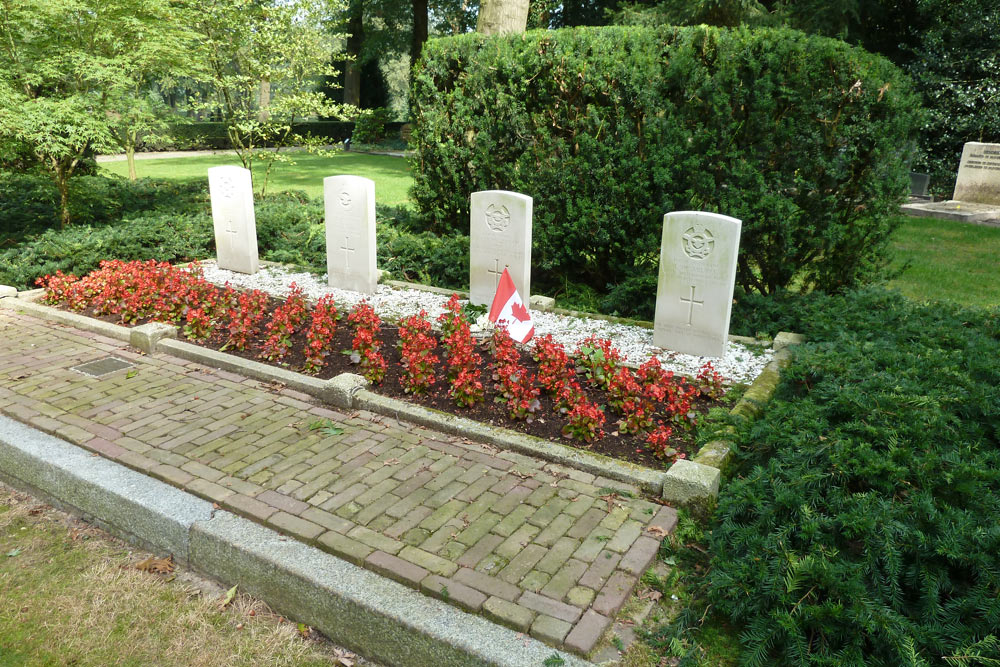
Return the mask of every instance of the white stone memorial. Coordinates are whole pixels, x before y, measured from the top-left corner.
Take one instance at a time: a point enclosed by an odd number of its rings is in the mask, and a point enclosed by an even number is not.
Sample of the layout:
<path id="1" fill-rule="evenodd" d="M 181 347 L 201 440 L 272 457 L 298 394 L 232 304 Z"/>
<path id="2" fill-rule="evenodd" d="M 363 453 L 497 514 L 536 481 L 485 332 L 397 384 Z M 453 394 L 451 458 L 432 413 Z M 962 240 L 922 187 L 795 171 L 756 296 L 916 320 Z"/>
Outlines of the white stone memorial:
<path id="1" fill-rule="evenodd" d="M 964 145 L 953 196 L 954 201 L 993 205 L 1000 205 L 1000 144 L 992 143 L 968 142 Z"/>
<path id="2" fill-rule="evenodd" d="M 741 220 L 713 213 L 684 211 L 665 214 L 663 223 L 653 342 L 658 347 L 686 354 L 714 357 L 724 356 L 727 343 L 741 227 Z"/>
<path id="3" fill-rule="evenodd" d="M 332 287 L 373 295 L 377 286 L 376 242 L 375 182 L 367 178 L 348 175 L 326 177 L 324 181 L 325 218 L 328 284 Z"/>
<path id="4" fill-rule="evenodd" d="M 508 191 L 495 190 L 475 192 L 471 196 L 470 227 L 470 303 L 478 305 L 490 305 L 496 292 L 503 269 L 507 269 L 523 302 L 530 303 L 530 287 L 532 234 L 532 198 L 526 195 Z"/>
<path id="5" fill-rule="evenodd" d="M 253 275 L 258 271 L 259 265 L 251 175 L 249 170 L 236 166 L 220 166 L 208 169 L 209 186 L 218 264 L 220 268 Z"/>

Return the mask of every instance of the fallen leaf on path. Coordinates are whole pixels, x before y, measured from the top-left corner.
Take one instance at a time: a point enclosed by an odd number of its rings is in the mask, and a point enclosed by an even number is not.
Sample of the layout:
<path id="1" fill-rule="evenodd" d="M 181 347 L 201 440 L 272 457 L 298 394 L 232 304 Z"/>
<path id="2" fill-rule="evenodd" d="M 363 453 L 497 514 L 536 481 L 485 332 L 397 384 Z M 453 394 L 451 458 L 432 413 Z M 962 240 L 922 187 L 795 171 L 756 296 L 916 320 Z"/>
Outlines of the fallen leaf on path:
<path id="1" fill-rule="evenodd" d="M 165 574 L 173 573 L 175 566 L 172 556 L 172 554 L 165 558 L 150 557 L 140 562 L 136 565 L 136 569 L 150 573 Z"/>
<path id="2" fill-rule="evenodd" d="M 669 533 L 660 526 L 653 525 L 646 528 L 647 532 L 659 537 L 664 537 Z"/>

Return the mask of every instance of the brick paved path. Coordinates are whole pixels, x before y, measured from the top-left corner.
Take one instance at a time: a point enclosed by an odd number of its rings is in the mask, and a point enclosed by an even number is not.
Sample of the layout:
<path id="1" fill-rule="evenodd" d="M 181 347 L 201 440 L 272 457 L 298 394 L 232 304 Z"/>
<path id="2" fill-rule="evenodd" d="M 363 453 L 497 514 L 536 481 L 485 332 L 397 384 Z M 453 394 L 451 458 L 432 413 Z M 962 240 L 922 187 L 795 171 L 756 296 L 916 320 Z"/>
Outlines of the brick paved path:
<path id="1" fill-rule="evenodd" d="M 226 508 L 430 594 L 561 647 L 583 653 L 591 648 L 655 555 L 662 531 L 674 527 L 675 511 L 640 499 L 610 495 L 605 487 L 623 485 L 524 456 L 465 441 L 369 413 L 343 414 L 323 407 L 308 396 L 167 356 L 146 357 L 115 341 L 0 308 L 0 412 L 213 501 Z M 134 373 L 121 371 L 96 379 L 69 368 L 111 354 L 135 363 Z M 309 429 L 318 421 L 328 428 Z"/>

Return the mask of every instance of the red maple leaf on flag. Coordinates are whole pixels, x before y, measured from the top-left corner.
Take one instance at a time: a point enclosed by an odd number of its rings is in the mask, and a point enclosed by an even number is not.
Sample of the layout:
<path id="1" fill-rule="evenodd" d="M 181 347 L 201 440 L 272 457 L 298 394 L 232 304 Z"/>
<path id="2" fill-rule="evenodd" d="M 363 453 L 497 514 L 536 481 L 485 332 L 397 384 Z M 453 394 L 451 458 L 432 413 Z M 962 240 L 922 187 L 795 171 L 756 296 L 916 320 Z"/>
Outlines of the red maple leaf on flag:
<path id="1" fill-rule="evenodd" d="M 530 318 L 528 311 L 522 303 L 518 302 L 511 305 L 512 316 L 519 321 L 522 322 L 528 321 Z"/>

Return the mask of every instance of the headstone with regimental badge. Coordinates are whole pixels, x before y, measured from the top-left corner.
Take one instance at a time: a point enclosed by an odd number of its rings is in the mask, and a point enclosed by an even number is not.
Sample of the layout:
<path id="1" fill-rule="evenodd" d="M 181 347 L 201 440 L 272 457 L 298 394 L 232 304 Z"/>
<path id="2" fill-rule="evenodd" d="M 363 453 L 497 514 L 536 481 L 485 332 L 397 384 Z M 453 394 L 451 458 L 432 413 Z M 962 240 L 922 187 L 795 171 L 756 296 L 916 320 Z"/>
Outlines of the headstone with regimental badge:
<path id="1" fill-rule="evenodd" d="M 700 356 L 721 357 L 725 355 L 733 296 L 741 226 L 741 220 L 714 213 L 684 211 L 665 214 L 663 223 L 653 342 L 658 347 L 682 353 Z"/>
<path id="2" fill-rule="evenodd" d="M 236 166 L 220 166 L 208 169 L 210 196 L 216 247 L 217 263 L 220 268 L 248 274 L 257 273 L 259 266 L 251 172 L 244 168 Z"/>
<path id="3" fill-rule="evenodd" d="M 503 272 L 507 269 L 523 302 L 528 304 L 530 297 L 531 253 L 532 241 L 532 198 L 526 195 L 508 191 L 495 190 L 475 192 L 471 196 L 470 227 L 470 303 L 478 305 L 491 305 Z"/>
<path id="4" fill-rule="evenodd" d="M 373 295 L 377 284 L 375 193 L 375 182 L 367 178 L 348 175 L 341 175 L 324 178 L 325 218 L 327 253 L 328 284 L 332 287 Z"/>

